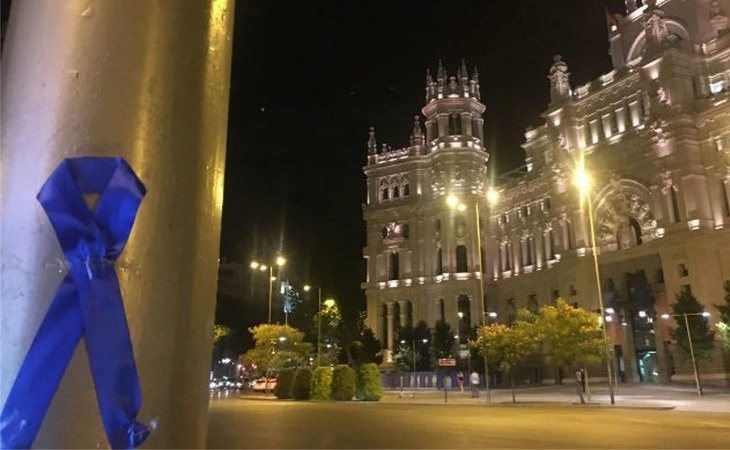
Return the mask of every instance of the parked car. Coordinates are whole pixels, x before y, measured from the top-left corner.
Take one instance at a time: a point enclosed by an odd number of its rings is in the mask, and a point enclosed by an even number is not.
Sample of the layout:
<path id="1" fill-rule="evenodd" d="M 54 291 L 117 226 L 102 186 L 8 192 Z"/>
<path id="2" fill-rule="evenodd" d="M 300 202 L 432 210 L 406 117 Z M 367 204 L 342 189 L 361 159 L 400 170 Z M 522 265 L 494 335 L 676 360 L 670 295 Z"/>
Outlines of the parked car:
<path id="1" fill-rule="evenodd" d="M 263 392 L 267 390 L 272 391 L 276 386 L 277 382 L 276 378 L 270 378 L 267 380 L 264 376 L 255 380 L 253 387 L 253 391 L 259 391 Z"/>

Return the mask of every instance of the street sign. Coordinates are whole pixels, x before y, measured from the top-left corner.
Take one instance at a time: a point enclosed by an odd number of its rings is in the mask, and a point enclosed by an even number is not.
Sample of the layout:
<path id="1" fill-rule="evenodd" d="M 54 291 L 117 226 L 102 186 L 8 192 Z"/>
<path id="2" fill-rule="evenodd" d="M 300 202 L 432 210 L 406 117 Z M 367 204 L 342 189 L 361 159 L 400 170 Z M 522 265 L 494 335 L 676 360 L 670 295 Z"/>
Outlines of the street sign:
<path id="1" fill-rule="evenodd" d="M 456 365 L 456 359 L 454 358 L 440 358 L 438 361 L 438 365 L 442 367 L 455 367 Z"/>
<path id="2" fill-rule="evenodd" d="M 459 350 L 459 355 L 460 359 L 468 359 L 470 355 L 470 354 L 469 350 Z"/>

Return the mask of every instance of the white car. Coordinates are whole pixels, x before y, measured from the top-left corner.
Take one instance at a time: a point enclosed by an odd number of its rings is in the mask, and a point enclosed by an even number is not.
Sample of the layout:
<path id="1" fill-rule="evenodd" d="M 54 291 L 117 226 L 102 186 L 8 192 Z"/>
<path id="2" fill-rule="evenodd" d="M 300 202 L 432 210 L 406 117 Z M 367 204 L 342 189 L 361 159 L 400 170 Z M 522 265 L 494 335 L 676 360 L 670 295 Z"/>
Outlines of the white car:
<path id="1" fill-rule="evenodd" d="M 277 382 L 276 378 L 269 378 L 267 384 L 267 380 L 265 377 L 256 379 L 253 385 L 253 391 L 259 391 L 263 392 L 268 390 L 270 392 L 274 390 L 276 386 Z"/>

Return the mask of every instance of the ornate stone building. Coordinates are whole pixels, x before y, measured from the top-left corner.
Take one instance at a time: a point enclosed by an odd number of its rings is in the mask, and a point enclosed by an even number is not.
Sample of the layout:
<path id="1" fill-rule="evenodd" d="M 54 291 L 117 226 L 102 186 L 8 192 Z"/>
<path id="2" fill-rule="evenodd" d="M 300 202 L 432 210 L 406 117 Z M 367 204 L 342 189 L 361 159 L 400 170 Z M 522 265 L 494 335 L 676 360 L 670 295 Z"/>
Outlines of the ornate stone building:
<path id="1" fill-rule="evenodd" d="M 730 278 L 730 43 L 728 16 L 730 0 L 684 0 L 646 1 L 626 0 L 627 14 L 610 18 L 609 39 L 613 70 L 584 85 L 571 86 L 568 64 L 557 55 L 548 73 L 551 99 L 540 126 L 525 131 L 525 166 L 500 177 L 492 187 L 499 193 L 498 201 L 488 204 L 487 150 L 484 146 L 477 75 L 468 78 L 464 66 L 451 78 L 440 66 L 435 81 L 427 78 L 424 136 L 417 118 L 409 148 L 377 150 L 373 130 L 368 144 L 367 201 L 363 211 L 367 225 L 367 279 L 365 284 L 370 325 L 391 349 L 398 326 L 424 319 L 431 327 L 439 318 L 460 327 L 478 325 L 483 310 L 497 314 L 500 321 L 510 322 L 519 307 L 534 309 L 559 297 L 583 307 L 598 310 L 596 280 L 593 268 L 587 203 L 582 202 L 572 179 L 581 160 L 592 176 L 591 201 L 610 339 L 615 347 L 616 364 L 621 379 L 628 381 L 666 381 L 676 370 L 680 379 L 687 370 L 681 361 L 672 361 L 669 328 L 674 322 L 660 319 L 681 289 L 690 290 L 716 318 L 717 312 L 712 305 L 723 299 L 723 283 Z M 718 352 L 706 367 L 706 378 L 727 379 L 727 363 Z M 479 300 L 483 285 L 484 304 Z"/>

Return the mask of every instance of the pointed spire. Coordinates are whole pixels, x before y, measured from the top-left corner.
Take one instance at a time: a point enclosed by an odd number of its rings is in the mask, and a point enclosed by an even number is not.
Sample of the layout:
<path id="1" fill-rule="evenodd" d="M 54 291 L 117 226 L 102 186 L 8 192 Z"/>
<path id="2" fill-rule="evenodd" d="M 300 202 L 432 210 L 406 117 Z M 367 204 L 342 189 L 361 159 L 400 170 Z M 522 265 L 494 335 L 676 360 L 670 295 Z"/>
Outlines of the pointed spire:
<path id="1" fill-rule="evenodd" d="M 437 81 L 439 81 L 439 83 L 443 83 L 446 77 L 446 73 L 442 64 L 442 62 L 439 58 L 438 62 L 437 77 Z"/>
<path id="2" fill-rule="evenodd" d="M 368 150 L 368 154 L 372 156 L 376 154 L 377 152 L 377 144 L 375 134 L 375 127 L 371 126 L 370 128 L 369 126 L 369 136 L 367 144 Z"/>
<path id="3" fill-rule="evenodd" d="M 468 85 L 468 72 L 465 61 L 466 60 L 462 59 L 461 64 L 459 71 L 460 72 L 459 81 L 463 87 L 469 86 Z"/>
<path id="4" fill-rule="evenodd" d="M 420 119 L 417 114 L 414 118 L 414 122 L 413 129 L 411 137 L 411 145 L 413 146 L 420 145 L 424 145 L 423 136 L 423 132 L 420 123 Z"/>

